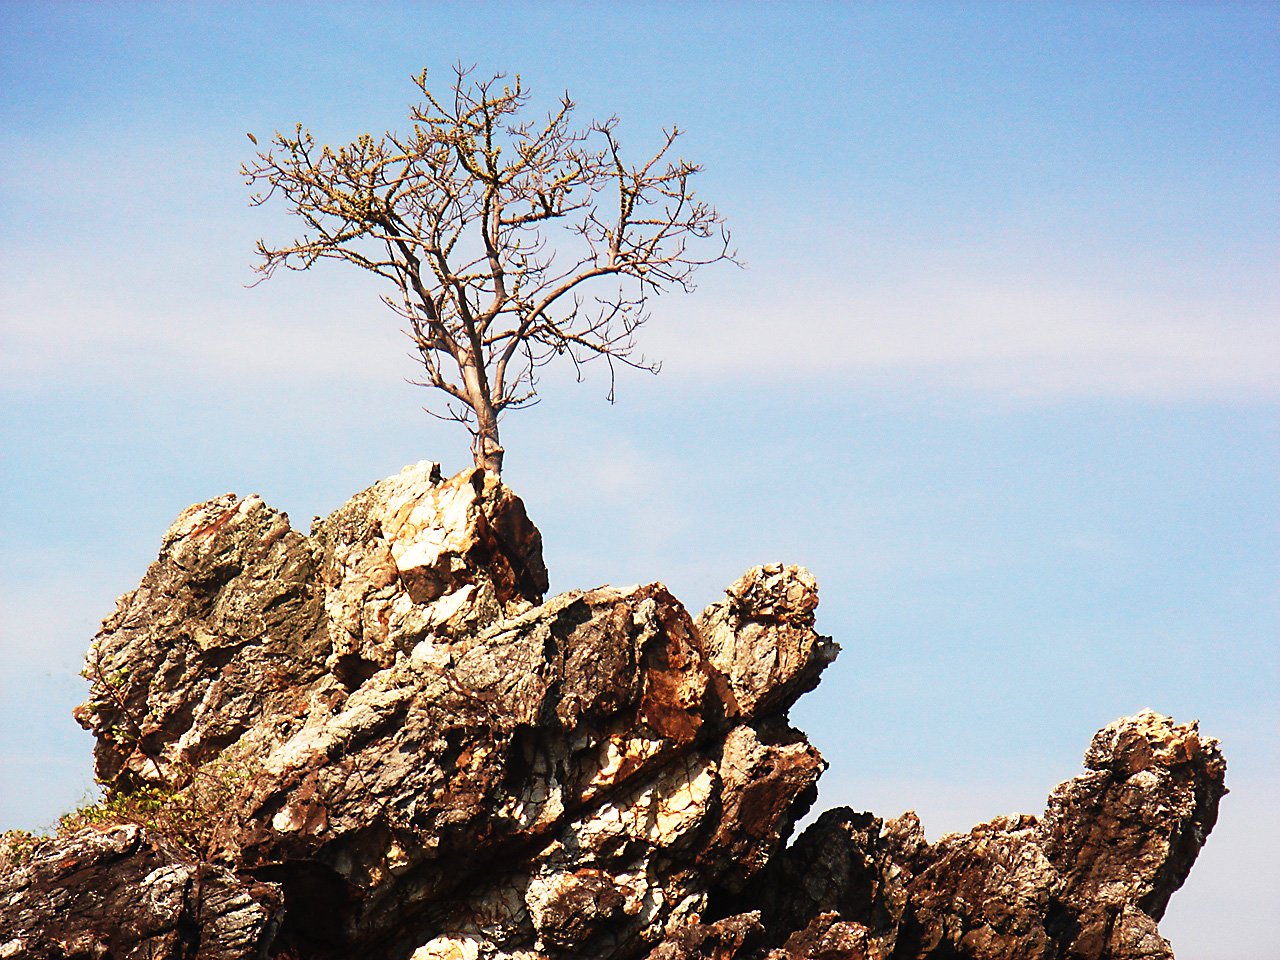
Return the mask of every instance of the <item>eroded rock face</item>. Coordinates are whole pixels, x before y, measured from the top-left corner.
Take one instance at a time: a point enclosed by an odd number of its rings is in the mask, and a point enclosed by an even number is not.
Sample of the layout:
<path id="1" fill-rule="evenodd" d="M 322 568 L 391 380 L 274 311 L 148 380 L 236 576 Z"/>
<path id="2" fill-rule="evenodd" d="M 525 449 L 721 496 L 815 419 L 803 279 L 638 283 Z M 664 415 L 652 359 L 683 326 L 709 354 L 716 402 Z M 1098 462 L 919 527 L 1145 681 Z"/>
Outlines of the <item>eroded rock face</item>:
<path id="1" fill-rule="evenodd" d="M 283 896 L 277 886 L 238 875 L 229 869 L 195 861 L 181 850 L 132 824 L 99 831 L 90 828 L 60 839 L 48 839 L 19 849 L 0 844 L 0 887 L 0 957 L 30 960 L 66 960 L 70 958 L 116 958 L 127 960 L 198 957 L 202 960 L 237 960 L 268 955 L 283 912 Z"/>
<path id="2" fill-rule="evenodd" d="M 546 601 L 540 537 L 517 497 L 494 477 L 473 469 L 446 481 L 433 464 L 417 464 L 359 494 L 304 536 L 258 498 L 228 495 L 186 510 L 165 536 L 160 557 L 104 625 L 89 654 L 90 698 L 76 715 L 95 735 L 98 773 L 118 799 L 144 786 L 203 819 L 180 846 L 131 824 L 43 841 L 0 881 L 0 956 L 274 956 L 296 960 L 487 960 L 743 958 L 1129 958 L 1170 956 L 1154 925 L 1213 825 L 1224 769 L 1216 743 L 1151 712 L 1117 722 L 1094 738 L 1086 773 L 1055 790 L 1044 817 L 1003 818 L 930 845 L 912 813 L 891 822 L 843 808 L 825 813 L 788 848 L 791 829 L 812 803 L 825 761 L 786 718 L 791 704 L 814 685 L 838 648 L 815 631 L 816 584 L 805 569 L 780 565 L 753 568 L 696 619 L 660 584 L 570 592 Z M 138 897 L 155 907 L 129 915 L 123 905 Z"/>
<path id="3" fill-rule="evenodd" d="M 185 510 L 165 534 L 160 554 L 136 589 L 122 597 L 90 648 L 85 673 L 92 685 L 89 700 L 77 710 L 77 720 L 95 735 L 96 774 L 101 781 L 125 787 L 147 784 L 182 785 L 191 769 L 209 761 L 257 727 L 282 722 L 319 699 L 334 703 L 425 637 L 471 632 L 539 603 L 548 585 L 539 536 L 518 498 L 491 475 L 472 469 L 444 482 L 436 464 L 420 462 L 360 493 L 305 536 L 291 529 L 288 517 L 257 498 L 228 494 Z"/>
<path id="4" fill-rule="evenodd" d="M 614 942 L 649 942 L 673 919 L 700 911 L 713 883 L 735 884 L 759 868 L 806 808 L 823 764 L 815 750 L 776 716 L 727 719 L 689 616 L 665 590 L 656 586 L 567 594 L 465 641 L 424 640 L 398 663 L 374 676 L 333 711 L 318 705 L 289 737 L 259 745 L 262 770 L 225 826 L 216 858 L 250 868 L 327 869 L 348 893 L 352 942 L 419 936 L 441 928 L 485 936 L 512 949 L 537 946 L 608 951 Z"/>

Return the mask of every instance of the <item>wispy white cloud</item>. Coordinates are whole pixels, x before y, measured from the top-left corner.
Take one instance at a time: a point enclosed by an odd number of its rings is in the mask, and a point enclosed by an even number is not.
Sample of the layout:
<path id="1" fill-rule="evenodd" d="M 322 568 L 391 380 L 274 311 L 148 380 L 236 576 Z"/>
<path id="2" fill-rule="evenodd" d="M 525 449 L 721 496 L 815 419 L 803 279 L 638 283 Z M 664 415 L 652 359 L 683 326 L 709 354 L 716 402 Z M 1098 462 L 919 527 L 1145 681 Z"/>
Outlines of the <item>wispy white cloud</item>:
<path id="1" fill-rule="evenodd" d="M 763 284 L 763 296 L 733 298 L 733 302 L 665 303 L 679 323 L 655 323 L 646 333 L 656 355 L 666 358 L 668 375 L 778 380 L 818 376 L 890 378 L 928 385 L 976 390 L 1014 399 L 1055 399 L 1067 397 L 1134 397 L 1150 399 L 1256 399 L 1280 396 L 1280 284 L 1272 282 L 1261 290 L 1181 296 L 1159 289 L 1121 290 L 1101 282 L 1093 286 L 1052 277 L 940 275 L 926 272 L 923 281 L 907 277 L 871 286 L 841 283 L 836 276 L 784 292 Z"/>
<path id="2" fill-rule="evenodd" d="M 662 296 L 640 342 L 646 353 L 664 360 L 667 377 L 781 384 L 818 376 L 963 389 L 1019 401 L 1101 396 L 1159 399 L 1272 399 L 1280 395 L 1280 281 L 1257 251 L 1207 250 L 1193 263 L 1185 243 L 1171 241 L 1160 263 L 1132 239 L 1103 241 L 1092 251 L 1071 238 L 1021 243 L 1016 234 L 979 236 L 955 249 L 925 249 L 926 238 L 903 239 L 897 247 L 869 250 L 867 235 L 840 232 L 811 213 L 812 224 L 747 271 L 712 271 L 707 286 L 694 297 Z M 5 203 L 49 221 L 0 241 L 0 373 L 10 386 L 43 386 L 69 376 L 95 382 L 136 382 L 178 370 L 193 378 L 226 381 L 269 376 L 328 390 L 335 377 L 385 382 L 415 373 L 396 319 L 380 302 L 374 278 L 332 265 L 246 290 L 254 240 L 260 233 L 286 235 L 297 228 L 279 209 L 247 209 L 247 194 L 233 172 L 248 146 L 220 130 L 215 150 L 188 138 L 157 146 L 118 135 L 51 158 L 41 142 L 14 141 L 15 164 L 0 187 Z M 764 232 L 753 245 L 767 248 L 771 235 Z"/>
<path id="3" fill-rule="evenodd" d="M 180 375 L 194 381 L 283 380 L 329 390 L 335 379 L 388 380 L 414 375 L 414 366 L 406 358 L 409 344 L 392 317 L 358 281 L 343 283 L 317 276 L 314 283 L 279 290 L 243 288 L 247 268 L 238 276 L 228 267 L 214 280 L 189 278 L 181 273 L 155 276 L 152 283 L 123 287 L 83 276 L 69 281 L 36 268 L 5 283 L 0 296 L 0 374 L 10 387 L 56 388 L 57 383 L 75 381 L 82 384 L 132 384 Z"/>
<path id="4" fill-rule="evenodd" d="M 648 354 L 663 359 L 665 377 L 784 385 L 799 378 L 830 377 L 964 389 L 1019 401 L 1075 397 L 1232 400 L 1280 397 L 1280 284 L 1222 295 L 1092 287 L 1048 277 L 934 276 L 922 282 L 909 277 L 868 287 L 819 278 L 790 291 L 754 277 L 690 298 L 664 297 L 641 342 Z M 198 272 L 176 260 L 127 285 L 109 281 L 117 266 L 106 260 L 68 278 L 34 256 L 10 268 L 0 299 L 0 372 L 10 385 L 47 385 L 69 376 L 94 382 L 134 382 L 178 369 L 197 379 L 277 378 L 325 389 L 337 378 L 382 382 L 413 376 L 415 369 L 395 318 L 377 301 L 378 290 L 365 278 L 334 270 L 245 290 L 248 257 L 223 254 L 202 259 Z"/>

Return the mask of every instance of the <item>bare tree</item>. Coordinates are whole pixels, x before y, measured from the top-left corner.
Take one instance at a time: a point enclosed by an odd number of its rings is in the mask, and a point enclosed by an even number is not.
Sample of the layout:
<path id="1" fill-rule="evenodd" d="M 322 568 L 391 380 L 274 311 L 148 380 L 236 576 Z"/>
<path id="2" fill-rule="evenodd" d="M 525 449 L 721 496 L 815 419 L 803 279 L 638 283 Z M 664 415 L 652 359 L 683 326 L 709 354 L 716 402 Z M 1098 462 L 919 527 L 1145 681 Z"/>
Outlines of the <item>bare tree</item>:
<path id="1" fill-rule="evenodd" d="M 658 149 L 637 166 L 624 162 L 615 118 L 573 126 L 574 103 L 566 94 L 551 113 L 528 120 L 529 95 L 518 77 L 510 85 L 503 74 L 478 82 L 458 66 L 451 97 L 439 98 L 428 90 L 426 71 L 413 79 L 424 99 L 411 109 L 409 134 L 363 135 L 344 147 L 320 146 L 300 123 L 290 135 L 281 133 L 242 170 L 257 206 L 278 195 L 305 224 L 305 234 L 279 247 L 258 241 L 256 270 L 265 280 L 282 267 L 301 271 L 326 258 L 347 261 L 388 280 L 396 289 L 381 299 L 402 318 L 426 375 L 414 382 L 448 394 L 440 416 L 469 426 L 475 464 L 499 473 L 503 459 L 498 423 L 503 412 L 536 401 L 539 368 L 556 356 L 567 356 L 579 371 L 585 361 L 603 357 L 609 368 L 611 401 L 617 363 L 657 373 L 658 365 L 636 354 L 635 332 L 647 320 L 648 297 L 674 287 L 689 291 L 698 266 L 734 257 L 721 214 L 695 196 L 689 181 L 702 168 L 672 155 L 680 130 L 665 130 Z"/>

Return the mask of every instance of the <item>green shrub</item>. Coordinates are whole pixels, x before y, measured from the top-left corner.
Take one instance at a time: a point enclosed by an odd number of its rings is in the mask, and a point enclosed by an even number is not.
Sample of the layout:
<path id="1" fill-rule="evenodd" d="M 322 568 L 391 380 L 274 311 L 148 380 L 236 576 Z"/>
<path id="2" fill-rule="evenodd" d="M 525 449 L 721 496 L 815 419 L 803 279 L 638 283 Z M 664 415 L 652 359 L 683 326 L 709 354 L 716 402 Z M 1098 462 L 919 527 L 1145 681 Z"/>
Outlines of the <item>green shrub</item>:
<path id="1" fill-rule="evenodd" d="M 216 760 L 175 778 L 188 781 L 181 789 L 157 786 L 147 786 L 111 794 L 99 802 L 86 805 L 61 817 L 57 826 L 57 835 L 64 836 L 87 827 L 104 828 L 124 824 L 136 824 L 183 847 L 196 856 L 205 856 L 232 803 L 249 779 L 249 771 L 245 765 Z"/>

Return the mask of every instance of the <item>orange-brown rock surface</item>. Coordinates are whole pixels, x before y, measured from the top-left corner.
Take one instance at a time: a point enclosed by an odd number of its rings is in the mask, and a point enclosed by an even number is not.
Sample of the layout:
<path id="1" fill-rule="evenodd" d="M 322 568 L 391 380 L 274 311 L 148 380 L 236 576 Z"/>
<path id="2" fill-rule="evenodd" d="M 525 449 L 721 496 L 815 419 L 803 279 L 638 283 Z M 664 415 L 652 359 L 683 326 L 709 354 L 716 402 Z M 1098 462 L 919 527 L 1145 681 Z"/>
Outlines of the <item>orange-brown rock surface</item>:
<path id="1" fill-rule="evenodd" d="M 843 808 L 827 812 L 787 847 L 794 826 L 811 805 L 825 761 L 786 717 L 838 650 L 813 629 L 818 587 L 804 568 L 773 565 L 751 569 L 696 619 L 661 584 L 567 592 L 548 601 L 540 538 L 518 498 L 495 477 L 473 469 L 445 481 L 434 464 L 419 464 L 362 492 L 304 536 L 258 498 L 228 495 L 186 510 L 165 535 L 159 558 L 104 624 L 87 657 L 91 694 L 76 716 L 96 736 L 95 761 L 108 799 L 57 837 L 0 844 L 0 958 L 369 958 L 373 960 L 783 958 L 1155 958 L 1172 956 L 1155 925 L 1213 825 L 1225 770 L 1216 742 L 1149 711 L 1113 724 L 1093 740 L 1086 773 L 1057 788 L 1043 817 L 1002 818 L 929 845 L 912 814 L 888 822 Z"/>

